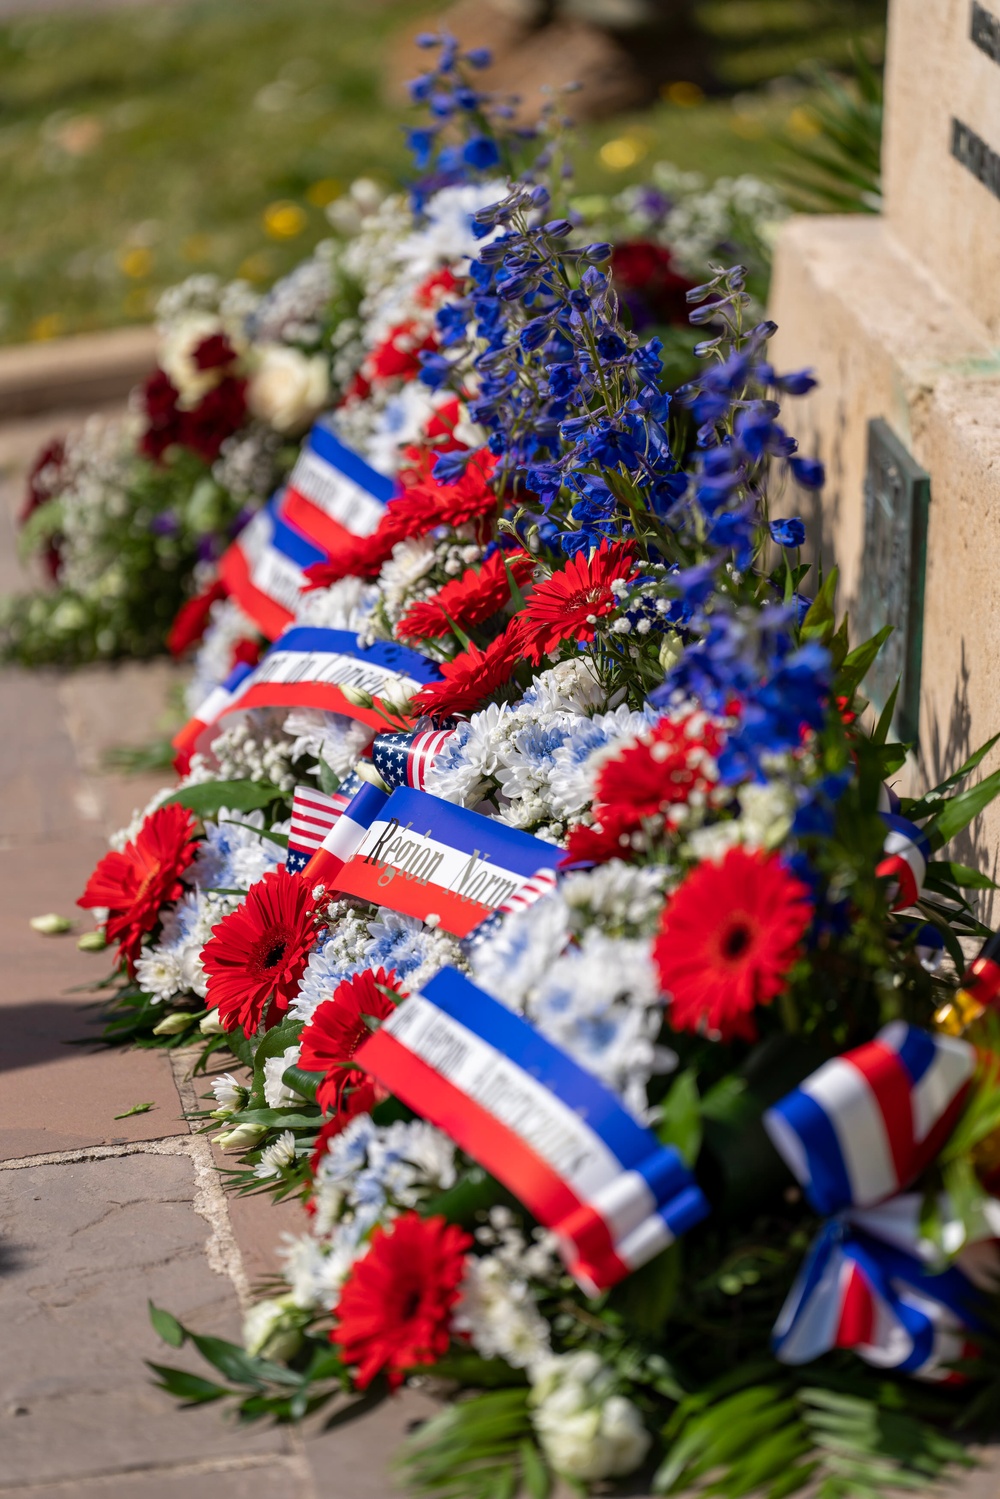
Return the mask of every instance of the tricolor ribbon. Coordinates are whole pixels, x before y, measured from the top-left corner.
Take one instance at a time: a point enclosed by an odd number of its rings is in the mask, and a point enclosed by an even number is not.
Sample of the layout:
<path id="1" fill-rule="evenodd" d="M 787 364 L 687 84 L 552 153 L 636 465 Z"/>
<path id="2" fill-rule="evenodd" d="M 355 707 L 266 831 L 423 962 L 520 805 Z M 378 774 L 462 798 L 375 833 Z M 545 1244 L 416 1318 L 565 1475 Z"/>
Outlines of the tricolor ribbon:
<path id="1" fill-rule="evenodd" d="M 174 768 L 183 776 L 189 771 L 192 757 L 203 736 L 233 702 L 239 689 L 254 669 L 249 663 L 238 663 L 223 682 L 206 697 L 197 712 L 173 738 L 172 745 L 175 751 Z"/>
<path id="2" fill-rule="evenodd" d="M 328 554 L 284 518 L 280 491 L 248 523 L 222 557 L 219 567 L 220 577 L 229 593 L 268 639 L 275 640 L 294 619 L 308 566 L 326 560 Z"/>
<path id="3" fill-rule="evenodd" d="M 763 1116 L 772 1141 L 801 1184 L 812 1207 L 826 1216 L 847 1207 L 871 1207 L 908 1187 L 939 1152 L 954 1127 L 976 1065 L 974 1049 L 967 1043 L 896 1021 L 883 1028 L 875 1040 L 827 1062 Z"/>
<path id="4" fill-rule="evenodd" d="M 328 425 L 321 421 L 314 425 L 289 476 L 283 506 L 284 518 L 329 555 L 353 538 L 369 535 L 375 531 L 396 488 L 395 481 L 378 472 L 336 437 Z"/>
<path id="5" fill-rule="evenodd" d="M 399 702 L 440 677 L 440 668 L 416 651 L 390 642 L 377 641 L 361 646 L 354 632 L 297 625 L 284 633 L 256 666 L 246 671 L 235 688 L 223 698 L 212 694 L 177 738 L 192 748 L 207 750 L 222 721 L 229 715 L 261 707 L 314 708 L 342 714 L 376 729 L 383 725 L 383 699 Z M 374 700 L 371 708 L 360 705 L 347 695 L 352 689 L 366 693 Z"/>
<path id="6" fill-rule="evenodd" d="M 389 798 L 389 793 L 372 783 L 358 777 L 359 787 L 301 871 L 304 880 L 312 887 L 321 885 L 328 891 L 339 888 L 338 882 L 345 865 L 352 857 L 366 836 L 373 822 L 380 814 Z"/>
<path id="7" fill-rule="evenodd" d="M 302 786 L 295 787 L 287 852 L 286 866 L 291 873 L 301 872 L 322 844 L 363 783 L 357 772 L 351 772 L 334 793 L 329 794 Z"/>
<path id="8" fill-rule="evenodd" d="M 881 812 L 887 831 L 883 846 L 884 857 L 876 867 L 876 875 L 890 880 L 890 902 L 893 910 L 900 910 L 915 904 L 920 897 L 930 855 L 930 844 L 922 830 L 909 820 L 895 813 Z"/>
<path id="9" fill-rule="evenodd" d="M 523 1019 L 474 985 L 456 970 L 446 967 L 400 1007 L 358 1050 L 354 1061 L 404 1103 L 439 1127 L 522 1201 L 533 1215 L 556 1234 L 568 1268 L 586 1292 L 594 1295 L 644 1264 L 708 1214 L 708 1204 L 682 1158 L 630 1115 L 615 1094 Z"/>
<path id="10" fill-rule="evenodd" d="M 818 1235 L 775 1327 L 776 1355 L 787 1363 L 804 1363 L 835 1347 L 851 1347 L 870 1363 L 932 1378 L 948 1378 L 947 1363 L 962 1355 L 974 1288 L 964 1265 L 937 1273 L 928 1264 L 929 1247 L 921 1244 L 918 1224 L 920 1197 L 902 1194 L 935 1158 L 955 1126 L 976 1064 L 974 1049 L 965 1042 L 894 1021 L 874 1041 L 827 1062 L 764 1116 L 765 1128 L 813 1207 L 829 1219 Z"/>
<path id="11" fill-rule="evenodd" d="M 774 1328 L 773 1343 L 778 1359 L 793 1366 L 810 1362 L 834 1348 L 849 1348 L 874 1367 L 897 1370 L 927 1380 L 952 1381 L 957 1377 L 949 1366 L 975 1351 L 969 1336 L 981 1326 L 976 1310 L 982 1293 L 994 1283 L 1000 1263 L 994 1243 L 975 1243 L 944 1271 L 933 1265 L 931 1246 L 921 1239 L 919 1224 L 922 1196 L 911 1192 L 867 1212 L 841 1213 L 827 1222 L 817 1236 Z"/>
<path id="12" fill-rule="evenodd" d="M 430 729 L 409 733 L 387 733 L 377 735 L 372 746 L 372 762 L 385 782 L 392 790 L 406 785 L 421 790 L 426 789 L 427 771 L 455 732 L 451 729 Z"/>
<path id="13" fill-rule="evenodd" d="M 461 938 L 546 871 L 554 877 L 559 850 L 553 845 L 470 810 L 458 807 L 426 792 L 404 787 L 394 790 L 333 882 L 337 891 L 352 894 L 404 914 L 412 915 Z"/>

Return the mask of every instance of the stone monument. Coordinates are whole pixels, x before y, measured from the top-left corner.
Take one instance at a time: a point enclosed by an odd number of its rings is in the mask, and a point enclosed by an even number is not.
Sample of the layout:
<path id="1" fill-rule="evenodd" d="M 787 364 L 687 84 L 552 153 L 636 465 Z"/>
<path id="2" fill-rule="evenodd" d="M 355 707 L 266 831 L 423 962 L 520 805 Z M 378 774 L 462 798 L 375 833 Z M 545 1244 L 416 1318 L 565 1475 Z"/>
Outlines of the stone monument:
<path id="1" fill-rule="evenodd" d="M 949 774 L 981 742 L 1000 730 L 1000 0 L 890 0 L 881 215 L 793 218 L 780 231 L 770 313 L 779 326 L 773 357 L 782 370 L 812 365 L 821 385 L 794 409 L 794 428 L 805 450 L 824 458 L 828 482 L 815 518 L 825 561 L 839 563 L 843 581 L 840 599 L 868 627 L 887 620 L 897 626 L 892 665 L 904 675 L 896 727 L 919 743 L 903 779 L 907 790 Z M 1000 857 L 1000 805 L 995 803 L 952 855 L 996 874 Z M 1000 749 L 984 762 L 989 771 L 1000 761 Z M 873 696 L 885 692 L 885 671 Z"/>

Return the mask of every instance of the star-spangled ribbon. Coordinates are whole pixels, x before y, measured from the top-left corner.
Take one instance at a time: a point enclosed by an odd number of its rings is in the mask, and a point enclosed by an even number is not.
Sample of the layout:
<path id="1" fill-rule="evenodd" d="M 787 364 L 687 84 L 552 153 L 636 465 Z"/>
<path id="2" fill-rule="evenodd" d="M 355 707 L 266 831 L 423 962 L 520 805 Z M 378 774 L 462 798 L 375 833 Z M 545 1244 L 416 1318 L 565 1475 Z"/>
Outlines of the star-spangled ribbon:
<path id="1" fill-rule="evenodd" d="M 439 1127 L 522 1201 L 537 1219 L 555 1232 L 568 1267 L 588 1295 L 610 1286 L 652 1258 L 708 1214 L 708 1203 L 676 1149 L 662 1144 L 625 1109 L 615 1094 L 522 1018 L 479 989 L 456 970 L 446 967 L 399 1007 L 356 1053 L 355 1062 L 404 1103 Z"/>
<path id="2" fill-rule="evenodd" d="M 934 1274 L 920 1254 L 919 1197 L 902 1195 L 939 1152 L 957 1122 L 976 1063 L 974 1049 L 965 1042 L 894 1021 L 872 1041 L 826 1063 L 763 1117 L 766 1129 L 813 1207 L 829 1219 L 818 1235 L 776 1325 L 773 1341 L 778 1358 L 790 1363 L 804 1363 L 835 1347 L 851 1347 L 870 1363 L 932 1378 L 948 1377 L 947 1363 L 962 1355 L 974 1288 L 961 1267 Z"/>
<path id="3" fill-rule="evenodd" d="M 219 567 L 220 578 L 229 593 L 269 640 L 275 640 L 295 618 L 307 567 L 327 559 L 328 552 L 309 539 L 283 515 L 284 491 L 279 491 L 250 521 L 222 557 Z"/>
<path id="4" fill-rule="evenodd" d="M 363 783 L 357 772 L 351 772 L 331 795 L 309 787 L 297 786 L 294 791 L 291 821 L 287 851 L 286 866 L 290 873 L 302 872 L 320 847 Z"/>
<path id="5" fill-rule="evenodd" d="M 554 877 L 559 851 L 555 845 L 419 790 L 404 787 L 395 789 L 371 823 L 364 837 L 333 882 L 335 889 L 416 917 L 461 938 L 531 882 L 537 882 L 546 870 Z"/>
<path id="6" fill-rule="evenodd" d="M 357 789 L 301 871 L 302 877 L 311 888 L 321 884 L 327 892 L 338 888 L 338 881 L 345 865 L 351 858 L 365 837 L 372 823 L 381 814 L 390 794 L 380 787 L 357 776 Z"/>
<path id="7" fill-rule="evenodd" d="M 283 513 L 288 522 L 329 555 L 353 538 L 370 535 L 378 526 L 388 501 L 396 490 L 396 481 L 376 471 L 353 450 L 337 438 L 325 420 L 314 425 L 290 474 L 285 494 Z"/>
<path id="8" fill-rule="evenodd" d="M 390 789 L 407 786 L 422 790 L 426 789 L 427 771 L 449 741 L 454 731 L 445 729 L 426 729 L 411 733 L 402 732 L 378 734 L 372 745 L 372 762 Z"/>
<path id="9" fill-rule="evenodd" d="M 244 675 L 225 700 L 209 698 L 177 738 L 202 750 L 209 748 L 215 732 L 228 715 L 263 707 L 316 708 L 345 715 L 376 729 L 383 725 L 382 700 L 402 701 L 421 687 L 441 678 L 438 666 L 416 651 L 390 642 L 377 641 L 360 646 L 355 632 L 294 625 L 278 639 L 259 663 Z M 371 709 L 352 701 L 344 690 L 358 689 L 368 693 L 375 702 Z"/>

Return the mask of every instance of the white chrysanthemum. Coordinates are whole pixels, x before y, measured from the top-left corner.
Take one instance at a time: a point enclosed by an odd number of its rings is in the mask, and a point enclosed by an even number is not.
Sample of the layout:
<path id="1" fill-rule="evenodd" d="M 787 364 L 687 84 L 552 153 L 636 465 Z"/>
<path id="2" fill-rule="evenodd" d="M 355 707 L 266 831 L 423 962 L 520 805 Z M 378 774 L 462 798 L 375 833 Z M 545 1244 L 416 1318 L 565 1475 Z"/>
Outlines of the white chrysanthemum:
<path id="1" fill-rule="evenodd" d="M 419 584 L 433 568 L 437 559 L 435 542 L 430 537 L 419 537 L 398 542 L 393 548 L 391 558 L 383 564 L 378 580 L 383 604 L 390 618 L 396 619 L 409 602 Z"/>
<path id="2" fill-rule="evenodd" d="M 550 966 L 562 954 L 570 934 L 568 911 L 560 897 L 555 895 L 537 902 L 524 911 L 507 916 L 495 933 L 472 951 L 471 960 L 474 980 L 500 1001 L 517 1010 L 523 1009 L 527 996 L 539 983 Z"/>
<path id="3" fill-rule="evenodd" d="M 211 1084 L 217 1110 L 235 1112 L 243 1106 L 247 1096 L 247 1089 L 240 1084 L 231 1073 L 224 1073 L 213 1078 Z"/>
<path id="4" fill-rule="evenodd" d="M 739 790 L 740 821 L 743 843 L 752 848 L 774 849 L 782 843 L 790 830 L 796 811 L 794 788 L 790 782 L 771 781 L 763 784 L 749 783 Z"/>
<path id="5" fill-rule="evenodd" d="M 541 1314 L 527 1281 L 513 1274 L 498 1255 L 487 1255 L 480 1258 L 470 1255 L 466 1261 L 466 1271 L 461 1288 L 461 1298 L 453 1313 L 452 1324 L 456 1331 L 468 1334 L 475 1350 L 484 1358 L 502 1358 L 513 1367 L 531 1369 L 551 1353 L 549 1325 Z"/>
<path id="6" fill-rule="evenodd" d="M 263 1180 L 280 1175 L 282 1171 L 293 1164 L 296 1156 L 296 1141 L 294 1133 L 290 1130 L 285 1130 L 276 1140 L 261 1151 L 260 1161 L 254 1168 L 254 1176 Z"/>
<path id="7" fill-rule="evenodd" d="M 342 1285 L 363 1247 L 346 1234 L 338 1234 L 332 1243 L 325 1244 L 311 1234 L 296 1236 L 285 1234 L 277 1252 L 283 1263 L 283 1274 L 295 1304 L 303 1309 L 324 1312 L 333 1310 L 338 1302 Z"/>
<path id="8" fill-rule="evenodd" d="M 269 1108 L 284 1108 L 299 1101 L 299 1094 L 283 1082 L 283 1074 L 290 1067 L 296 1066 L 299 1060 L 300 1048 L 297 1044 L 285 1049 L 281 1056 L 267 1058 L 264 1063 L 264 1078 L 263 1089 L 265 1101 Z"/>
<path id="9" fill-rule="evenodd" d="M 244 812 L 223 808 L 218 811 L 216 822 L 206 823 L 206 840 L 199 848 L 196 859 L 188 872 L 188 879 L 203 889 L 245 890 L 261 879 L 264 873 L 285 859 L 282 846 L 262 835 L 265 825 L 264 813 L 259 810 Z M 288 832 L 289 823 L 275 824 L 273 831 L 280 834 Z"/>
<path id="10" fill-rule="evenodd" d="M 320 628 L 339 629 L 357 632 L 364 628 L 370 614 L 378 599 L 378 590 L 376 586 L 359 578 L 349 577 L 340 580 L 326 588 L 318 589 L 301 594 L 297 606 L 296 623 Z"/>
<path id="11" fill-rule="evenodd" d="M 308 708 L 298 708 L 284 720 L 283 731 L 294 738 L 290 754 L 295 761 L 311 756 L 323 760 L 341 780 L 352 770 L 375 734 L 375 730 L 364 724 L 345 715 Z"/>
<path id="12" fill-rule="evenodd" d="M 606 709 L 607 697 L 590 661 L 583 656 L 566 661 L 560 662 L 536 676 L 524 697 L 524 702 L 544 713 L 566 710 L 583 715 Z"/>
<path id="13" fill-rule="evenodd" d="M 517 727 L 517 720 L 509 705 L 491 704 L 458 726 L 442 752 L 435 759 L 426 772 L 426 788 L 433 794 L 461 806 L 473 807 L 481 800 L 500 765 L 500 755 L 507 736 Z"/>
<path id="14" fill-rule="evenodd" d="M 182 965 L 177 953 L 169 948 L 157 946 L 146 949 L 136 964 L 136 976 L 142 991 L 155 1003 L 162 1003 L 183 992 L 185 988 Z"/>
<path id="15" fill-rule="evenodd" d="M 669 867 L 663 865 L 643 866 L 630 864 L 618 859 L 613 859 L 588 871 L 571 873 L 561 882 L 560 893 L 567 906 L 574 929 L 580 935 L 595 921 L 617 929 L 623 926 L 644 928 L 655 922 L 663 908 L 665 891 L 675 878 Z"/>

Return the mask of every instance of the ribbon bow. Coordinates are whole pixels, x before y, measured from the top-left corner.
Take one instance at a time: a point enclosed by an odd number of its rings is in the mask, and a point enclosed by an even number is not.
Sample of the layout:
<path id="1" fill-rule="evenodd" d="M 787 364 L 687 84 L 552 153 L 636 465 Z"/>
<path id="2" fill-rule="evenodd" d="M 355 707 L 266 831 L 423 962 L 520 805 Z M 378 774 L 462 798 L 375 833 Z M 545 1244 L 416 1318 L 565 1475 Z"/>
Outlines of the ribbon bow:
<path id="1" fill-rule="evenodd" d="M 426 789 L 426 773 L 453 734 L 454 729 L 441 729 L 426 729 L 411 733 L 404 732 L 379 734 L 372 744 L 372 762 L 390 790 L 406 786 L 422 790 Z"/>
<path id="2" fill-rule="evenodd" d="M 975 1246 L 942 1274 L 929 1267 L 933 1247 L 920 1241 L 918 1194 L 900 1195 L 938 1154 L 956 1123 L 975 1064 L 975 1051 L 968 1043 L 894 1021 L 875 1040 L 827 1062 L 764 1116 L 764 1126 L 816 1211 L 828 1216 L 777 1321 L 773 1338 L 778 1357 L 788 1363 L 804 1363 L 835 1347 L 850 1347 L 870 1363 L 934 1378 L 950 1378 L 946 1365 L 963 1354 L 965 1327 L 974 1325 L 975 1282 L 967 1257 L 985 1249 L 996 1258 L 991 1246 Z"/>
<path id="3" fill-rule="evenodd" d="M 920 897 L 930 855 L 930 844 L 922 830 L 909 820 L 893 812 L 882 812 L 881 816 L 887 828 L 883 849 L 884 857 L 876 867 L 876 875 L 890 879 L 895 887 L 890 896 L 892 909 L 900 910 L 915 904 Z"/>

